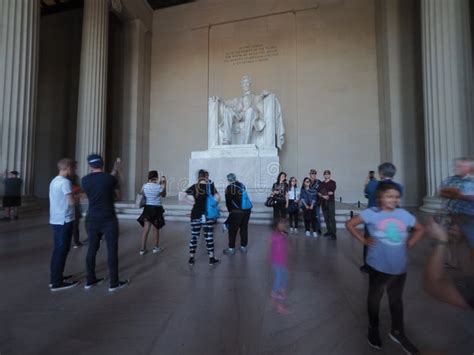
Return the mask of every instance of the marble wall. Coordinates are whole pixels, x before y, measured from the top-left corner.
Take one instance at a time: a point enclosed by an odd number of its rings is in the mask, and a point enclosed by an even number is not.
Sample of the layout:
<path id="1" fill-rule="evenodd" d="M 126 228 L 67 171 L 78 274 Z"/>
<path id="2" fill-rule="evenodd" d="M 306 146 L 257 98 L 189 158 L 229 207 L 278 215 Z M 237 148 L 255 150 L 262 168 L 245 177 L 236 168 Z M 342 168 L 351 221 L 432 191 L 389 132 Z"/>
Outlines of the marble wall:
<path id="1" fill-rule="evenodd" d="M 265 89 L 275 92 L 281 100 L 287 132 L 287 143 L 281 154 L 282 169 L 295 176 L 304 177 L 311 168 L 331 170 L 338 185 L 337 196 L 346 201 L 362 200 L 361 187 L 368 170 L 374 170 L 380 161 L 380 131 L 375 20 L 375 4 L 374 0 L 340 1 L 267 0 L 239 1 L 201 0 L 195 3 L 154 12 L 152 49 L 151 88 L 150 152 L 149 167 L 163 171 L 172 180 L 171 195 L 186 182 L 177 183 L 188 175 L 188 161 L 192 151 L 207 149 L 207 97 L 211 95 L 234 97 L 240 94 L 239 78 L 244 74 L 252 74 L 255 92 Z M 270 48 L 267 58 L 254 57 L 246 60 L 233 60 L 232 55 L 246 46 Z"/>

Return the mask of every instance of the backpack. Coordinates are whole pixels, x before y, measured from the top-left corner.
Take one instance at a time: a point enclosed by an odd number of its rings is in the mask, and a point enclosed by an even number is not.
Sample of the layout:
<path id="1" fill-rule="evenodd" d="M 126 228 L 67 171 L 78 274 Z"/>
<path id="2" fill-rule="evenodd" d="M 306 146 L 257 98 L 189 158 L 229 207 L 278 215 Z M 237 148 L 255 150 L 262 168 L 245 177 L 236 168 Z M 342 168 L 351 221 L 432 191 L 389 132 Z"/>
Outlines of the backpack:
<path id="1" fill-rule="evenodd" d="M 232 186 L 234 186 L 239 189 L 242 193 L 241 204 L 242 205 L 241 208 L 243 210 L 248 210 L 252 209 L 253 206 L 251 202 L 245 187 L 243 187 L 243 188 L 235 184 Z M 236 207 L 234 201 L 233 203 L 236 208 L 240 208 L 237 206 Z"/>
<path id="2" fill-rule="evenodd" d="M 211 195 L 210 183 L 207 183 L 207 189 L 206 210 L 206 219 L 211 220 L 217 220 L 217 219 L 220 215 L 219 207 L 217 202 L 212 194 Z"/>

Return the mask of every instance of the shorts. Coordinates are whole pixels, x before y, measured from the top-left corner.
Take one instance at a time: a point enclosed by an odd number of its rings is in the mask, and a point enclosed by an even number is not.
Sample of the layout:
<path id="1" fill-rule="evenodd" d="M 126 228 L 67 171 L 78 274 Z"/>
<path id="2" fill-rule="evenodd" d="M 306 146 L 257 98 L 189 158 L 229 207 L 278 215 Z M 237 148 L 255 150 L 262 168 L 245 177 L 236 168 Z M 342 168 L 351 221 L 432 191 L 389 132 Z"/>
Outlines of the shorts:
<path id="1" fill-rule="evenodd" d="M 3 199 L 3 207 L 5 208 L 16 207 L 21 206 L 21 196 L 4 196 Z"/>

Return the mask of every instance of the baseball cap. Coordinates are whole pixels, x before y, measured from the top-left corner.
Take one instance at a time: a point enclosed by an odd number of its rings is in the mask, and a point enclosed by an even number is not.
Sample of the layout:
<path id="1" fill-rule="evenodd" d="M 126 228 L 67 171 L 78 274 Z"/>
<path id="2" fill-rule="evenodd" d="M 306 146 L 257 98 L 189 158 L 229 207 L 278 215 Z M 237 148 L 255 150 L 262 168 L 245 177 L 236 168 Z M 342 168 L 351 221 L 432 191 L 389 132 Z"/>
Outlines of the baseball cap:
<path id="1" fill-rule="evenodd" d="M 98 169 L 98 168 L 102 168 L 104 164 L 103 159 L 100 155 L 96 154 L 92 154 L 88 156 L 87 161 L 90 167 Z"/>

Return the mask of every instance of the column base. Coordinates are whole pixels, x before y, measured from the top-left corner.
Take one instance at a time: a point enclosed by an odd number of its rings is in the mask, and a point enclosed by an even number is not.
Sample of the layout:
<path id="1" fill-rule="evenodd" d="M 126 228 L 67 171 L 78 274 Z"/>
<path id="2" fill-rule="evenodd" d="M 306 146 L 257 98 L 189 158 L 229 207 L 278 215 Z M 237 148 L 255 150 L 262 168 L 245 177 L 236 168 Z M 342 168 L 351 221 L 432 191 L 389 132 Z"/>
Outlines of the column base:
<path id="1" fill-rule="evenodd" d="M 447 214 L 446 206 L 445 205 L 445 201 L 441 198 L 437 196 L 426 196 L 423 200 L 423 206 L 419 207 L 421 211 L 429 214 Z"/>

